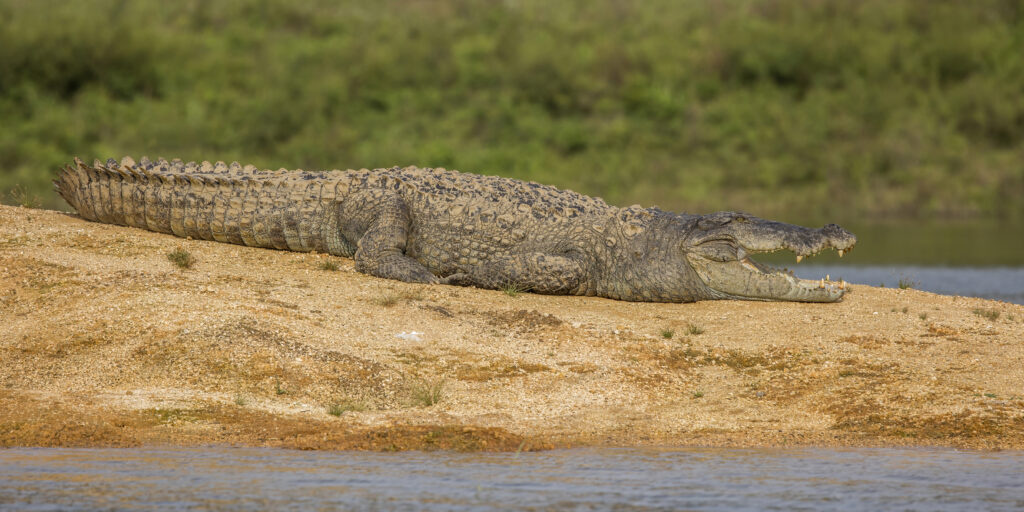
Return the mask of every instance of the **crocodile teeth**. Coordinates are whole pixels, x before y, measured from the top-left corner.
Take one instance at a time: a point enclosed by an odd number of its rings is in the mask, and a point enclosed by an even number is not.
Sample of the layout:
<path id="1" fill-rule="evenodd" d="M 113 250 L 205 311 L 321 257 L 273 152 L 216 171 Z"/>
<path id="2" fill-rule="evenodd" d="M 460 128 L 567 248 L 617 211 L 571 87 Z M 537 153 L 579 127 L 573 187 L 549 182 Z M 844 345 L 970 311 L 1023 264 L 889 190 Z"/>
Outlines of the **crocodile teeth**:
<path id="1" fill-rule="evenodd" d="M 797 255 L 796 258 L 796 262 L 799 263 L 803 258 L 803 256 L 799 255 Z"/>
<path id="2" fill-rule="evenodd" d="M 842 249 L 840 249 L 836 252 L 838 252 L 838 255 L 841 259 L 843 256 L 845 251 Z"/>

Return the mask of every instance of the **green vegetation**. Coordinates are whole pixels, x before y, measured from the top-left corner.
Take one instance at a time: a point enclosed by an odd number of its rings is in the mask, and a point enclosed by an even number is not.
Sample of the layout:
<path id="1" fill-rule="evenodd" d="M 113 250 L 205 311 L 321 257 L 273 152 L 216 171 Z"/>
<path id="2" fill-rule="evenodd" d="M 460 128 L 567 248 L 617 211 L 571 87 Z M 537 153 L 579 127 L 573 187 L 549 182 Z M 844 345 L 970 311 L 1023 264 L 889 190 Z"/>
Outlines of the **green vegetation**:
<path id="1" fill-rule="evenodd" d="M 10 192 L 10 197 L 14 204 L 26 208 L 38 208 L 41 204 L 40 197 L 29 191 L 23 186 L 19 184 L 13 187 Z"/>
<path id="2" fill-rule="evenodd" d="M 1016 219 L 1024 218 L 1024 51 L 1024 8 L 1016 1 L 873 0 L 844 2 L 726 0 L 722 2 L 614 1 L 424 2 L 357 2 L 269 0 L 202 2 L 87 0 L 76 2 L 0 0 L 0 191 L 21 184 L 47 207 L 64 206 L 49 189 L 53 171 L 76 155 L 87 158 L 125 155 L 235 160 L 272 168 L 370 167 L 409 164 L 446 167 L 531 179 L 601 196 L 616 204 L 641 203 L 691 211 L 740 209 L 787 220 L 815 218 L 966 217 Z"/>
<path id="3" fill-rule="evenodd" d="M 687 333 L 691 335 L 699 335 L 705 332 L 705 329 L 701 326 L 694 324 L 688 324 L 687 329 Z"/>
<path id="4" fill-rule="evenodd" d="M 330 260 L 323 260 L 318 266 L 319 270 L 331 271 L 335 271 L 339 270 L 339 266 L 334 261 Z"/>
<path id="5" fill-rule="evenodd" d="M 181 248 L 178 248 L 167 254 L 167 259 L 180 268 L 185 269 L 191 268 L 191 267 L 195 262 L 195 258 L 187 251 Z"/>
<path id="6" fill-rule="evenodd" d="M 342 416 L 346 412 L 358 412 L 367 410 L 367 406 L 361 402 L 349 400 L 343 400 L 343 401 L 331 404 L 327 409 L 328 414 L 338 417 Z"/>
<path id="7" fill-rule="evenodd" d="M 438 403 L 444 398 L 444 391 L 445 381 L 442 379 L 431 381 L 419 379 L 412 383 L 409 389 L 412 400 L 416 403 L 425 407 L 429 407 Z"/>
<path id="8" fill-rule="evenodd" d="M 977 315 L 987 319 L 991 321 L 995 321 L 1000 317 L 1001 313 L 999 310 L 991 309 L 982 309 L 974 309 L 972 312 Z"/>
<path id="9" fill-rule="evenodd" d="M 400 299 L 396 294 L 391 293 L 387 293 L 378 297 L 374 299 L 374 303 L 379 306 L 384 307 L 391 307 L 399 303 Z"/>
<path id="10" fill-rule="evenodd" d="M 903 290 L 907 289 L 911 289 L 919 285 L 918 283 L 907 278 L 901 277 L 898 281 L 897 285 L 899 289 Z"/>
<path id="11" fill-rule="evenodd" d="M 674 335 L 674 330 L 670 329 L 662 329 L 661 334 L 662 338 L 667 339 L 671 339 Z"/>
<path id="12" fill-rule="evenodd" d="M 510 282 L 501 286 L 500 290 L 505 294 L 510 297 L 514 298 L 527 290 L 523 287 L 516 283 Z"/>

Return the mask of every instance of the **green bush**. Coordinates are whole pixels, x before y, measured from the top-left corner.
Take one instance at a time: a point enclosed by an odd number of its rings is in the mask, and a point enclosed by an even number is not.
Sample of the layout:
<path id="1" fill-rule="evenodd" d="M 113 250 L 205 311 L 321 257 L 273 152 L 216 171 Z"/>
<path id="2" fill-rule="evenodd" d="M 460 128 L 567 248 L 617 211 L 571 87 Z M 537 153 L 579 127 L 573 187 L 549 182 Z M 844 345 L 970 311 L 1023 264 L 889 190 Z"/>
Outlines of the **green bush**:
<path id="1" fill-rule="evenodd" d="M 1024 219 L 1024 55 L 1020 50 L 1024 8 L 1016 1 L 867 0 L 859 3 L 800 0 L 697 2 L 653 1 L 477 2 L 471 0 L 358 2 L 264 0 L 207 2 L 0 0 L 0 191 L 19 184 L 44 197 L 44 206 L 62 205 L 48 184 L 55 169 L 75 156 L 92 159 L 124 154 L 241 161 L 265 167 L 319 168 L 405 165 L 440 166 L 540 181 L 599 196 L 617 204 L 639 203 L 686 211 L 741 209 L 765 216 L 830 219 L 947 216 Z"/>

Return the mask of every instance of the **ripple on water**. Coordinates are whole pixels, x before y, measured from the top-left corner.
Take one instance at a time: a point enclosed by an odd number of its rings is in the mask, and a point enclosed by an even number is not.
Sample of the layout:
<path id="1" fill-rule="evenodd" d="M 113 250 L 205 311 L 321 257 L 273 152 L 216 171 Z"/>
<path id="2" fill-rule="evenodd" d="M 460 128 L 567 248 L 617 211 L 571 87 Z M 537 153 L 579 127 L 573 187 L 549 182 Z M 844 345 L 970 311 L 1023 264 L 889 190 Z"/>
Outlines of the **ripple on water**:
<path id="1" fill-rule="evenodd" d="M 982 452 L 930 449 L 580 449 L 518 454 L 311 452 L 264 449 L 47 449 L 0 450 L 0 507 L 22 510 L 170 509 L 295 510 L 322 509 L 451 510 L 503 509 L 636 510 L 906 509 L 923 510 L 961 509 L 1008 510 L 1024 507 L 1024 452 Z"/>

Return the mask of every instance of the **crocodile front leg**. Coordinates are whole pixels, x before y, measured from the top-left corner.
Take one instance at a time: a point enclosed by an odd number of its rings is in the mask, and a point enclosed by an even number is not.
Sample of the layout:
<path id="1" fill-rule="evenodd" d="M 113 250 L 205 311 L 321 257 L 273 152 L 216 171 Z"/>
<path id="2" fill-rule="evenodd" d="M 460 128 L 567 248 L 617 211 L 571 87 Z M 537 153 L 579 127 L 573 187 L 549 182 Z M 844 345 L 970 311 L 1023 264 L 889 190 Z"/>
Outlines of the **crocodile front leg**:
<path id="1" fill-rule="evenodd" d="M 571 257 L 551 255 L 539 252 L 531 252 L 523 254 L 493 257 L 465 272 L 453 274 L 442 279 L 441 283 L 465 286 L 476 286 L 489 289 L 500 289 L 511 286 L 526 291 L 543 294 L 575 294 L 579 288 L 584 275 L 583 269 L 579 262 Z"/>
<path id="2" fill-rule="evenodd" d="M 406 207 L 399 197 L 390 197 L 381 204 L 376 218 L 358 241 L 355 257 L 356 271 L 379 277 L 417 283 L 438 283 L 439 281 L 424 265 L 405 255 L 410 223 L 410 218 Z"/>

